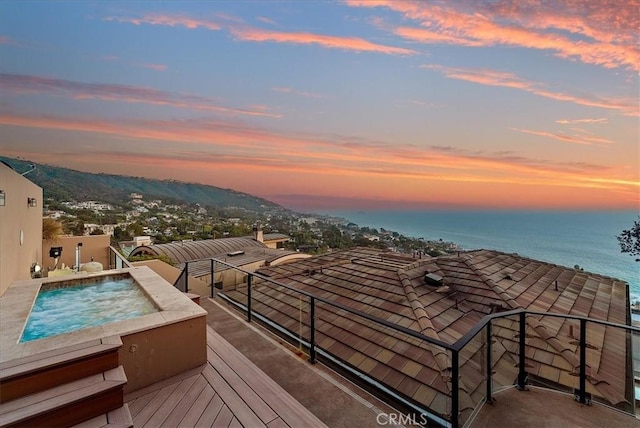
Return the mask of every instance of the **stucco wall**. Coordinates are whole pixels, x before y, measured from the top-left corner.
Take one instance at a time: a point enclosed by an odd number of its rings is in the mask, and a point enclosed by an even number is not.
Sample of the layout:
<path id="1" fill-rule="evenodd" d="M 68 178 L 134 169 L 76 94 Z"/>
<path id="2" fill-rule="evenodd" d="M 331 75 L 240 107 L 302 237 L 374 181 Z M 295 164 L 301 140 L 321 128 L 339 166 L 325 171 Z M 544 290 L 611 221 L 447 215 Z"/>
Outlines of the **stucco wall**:
<path id="1" fill-rule="evenodd" d="M 109 269 L 109 253 L 110 237 L 107 235 L 90 235 L 86 236 L 61 236 L 54 242 L 50 242 L 42 241 L 42 252 L 45 271 L 49 268 L 52 268 L 55 260 L 49 257 L 49 251 L 51 247 L 63 247 L 58 267 L 61 267 L 63 262 L 66 266 L 71 267 L 75 265 L 75 249 L 78 243 L 82 243 L 80 258 L 81 264 L 90 262 L 92 257 L 94 261 L 101 263 L 104 269 Z"/>
<path id="2" fill-rule="evenodd" d="M 5 193 L 5 205 L 0 207 L 0 294 L 1 296 L 13 281 L 30 279 L 30 269 L 33 262 L 42 265 L 42 218 L 43 194 L 41 188 L 6 165 L 0 162 L 0 189 Z M 27 202 L 27 198 L 36 198 L 36 207 L 30 207 Z"/>
<path id="3" fill-rule="evenodd" d="M 145 261 L 133 262 L 130 264 L 135 267 L 140 266 L 147 266 L 171 284 L 174 284 L 182 272 L 181 270 L 170 265 L 160 260 L 149 260 Z M 210 289 L 209 284 L 193 276 L 189 275 L 189 280 L 188 285 L 190 293 L 194 293 L 205 297 L 210 295 Z"/>
<path id="4" fill-rule="evenodd" d="M 197 367 L 206 363 L 207 359 L 206 316 L 196 318 L 138 333 L 122 336 L 123 347 L 119 350 L 119 359 L 125 370 L 127 381 L 125 388 L 125 393 L 129 393 Z"/>

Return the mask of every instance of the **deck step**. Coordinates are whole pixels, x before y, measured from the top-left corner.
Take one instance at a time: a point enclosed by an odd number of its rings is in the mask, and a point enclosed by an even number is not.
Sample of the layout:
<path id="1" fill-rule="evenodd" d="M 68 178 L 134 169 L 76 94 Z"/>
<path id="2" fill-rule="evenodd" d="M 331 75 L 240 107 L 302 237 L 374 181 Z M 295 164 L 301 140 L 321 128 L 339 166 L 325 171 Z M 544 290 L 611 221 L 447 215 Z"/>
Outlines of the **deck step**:
<path id="1" fill-rule="evenodd" d="M 126 402 L 123 406 L 110 412 L 101 415 L 89 420 L 73 426 L 73 428 L 133 428 L 134 426 L 132 417 L 128 405 Z"/>
<path id="2" fill-rule="evenodd" d="M 0 404 L 0 427 L 71 426 L 94 418 L 98 415 L 111 412 L 123 406 L 123 390 L 127 380 L 123 367 L 119 365 L 117 368 L 108 370 L 100 374 L 93 375 L 42 391 Z"/>
<path id="3" fill-rule="evenodd" d="M 121 339 L 116 336 L 98 339 L 67 347 L 4 362 L 0 366 L 0 404 L 8 401 L 46 390 L 55 386 L 71 382 L 91 375 L 98 374 L 117 367 L 119 363 L 118 352 L 122 345 Z"/>

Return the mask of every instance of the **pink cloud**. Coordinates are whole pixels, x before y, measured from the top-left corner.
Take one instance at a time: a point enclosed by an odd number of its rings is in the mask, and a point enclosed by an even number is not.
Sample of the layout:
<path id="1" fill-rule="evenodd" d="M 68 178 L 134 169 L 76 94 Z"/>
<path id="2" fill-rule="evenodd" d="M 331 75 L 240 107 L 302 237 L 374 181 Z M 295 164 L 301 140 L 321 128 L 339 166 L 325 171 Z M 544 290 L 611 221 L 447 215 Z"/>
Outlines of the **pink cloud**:
<path id="1" fill-rule="evenodd" d="M 510 128 L 511 130 L 519 132 L 555 139 L 557 140 L 574 144 L 590 145 L 595 144 L 613 144 L 613 141 L 602 138 L 582 136 L 581 137 L 571 136 L 561 133 L 555 133 L 544 131 L 538 131 L 514 128 Z"/>
<path id="2" fill-rule="evenodd" d="M 104 19 L 107 21 L 111 21 L 125 23 L 130 23 L 136 25 L 146 24 L 151 25 L 156 25 L 176 27 L 184 27 L 190 29 L 196 29 L 201 28 L 214 31 L 222 29 L 220 25 L 212 21 L 181 16 L 175 16 L 155 14 L 147 14 L 140 18 L 126 17 L 108 17 Z"/>
<path id="3" fill-rule="evenodd" d="M 294 92 L 293 88 L 287 87 L 274 87 L 270 89 L 273 91 L 283 93 L 292 93 Z"/>
<path id="4" fill-rule="evenodd" d="M 248 27 L 238 27 L 230 29 L 231 34 L 239 40 L 259 42 L 270 42 L 294 44 L 307 44 L 318 45 L 325 48 L 339 49 L 360 52 L 374 52 L 386 54 L 401 55 L 411 55 L 417 52 L 407 49 L 373 43 L 361 38 L 355 37 L 345 37 L 317 34 L 305 32 L 281 32 Z"/>
<path id="5" fill-rule="evenodd" d="M 545 89 L 543 84 L 525 80 L 511 73 L 485 69 L 475 69 L 455 67 L 447 67 L 440 65 L 422 65 L 421 68 L 437 71 L 450 78 L 486 85 L 512 88 L 522 90 L 543 97 L 559 101 L 569 102 L 580 105 L 619 111 L 621 113 L 628 116 L 638 116 L 639 112 L 639 107 L 636 99 L 630 98 L 624 99 L 580 97 L 560 92 L 555 92 Z"/>
<path id="6" fill-rule="evenodd" d="M 222 29 L 224 25 L 227 29 L 237 40 L 259 42 L 270 42 L 291 44 L 316 45 L 326 48 L 337 49 L 360 52 L 373 52 L 396 55 L 411 55 L 417 52 L 408 49 L 378 44 L 356 37 L 347 37 L 326 35 L 303 32 L 281 32 L 251 27 L 242 25 L 241 20 L 224 15 L 220 15 L 220 21 L 227 21 L 223 24 L 211 21 L 180 16 L 149 14 L 139 18 L 123 17 L 109 17 L 104 20 L 138 25 L 145 24 L 170 26 L 174 27 L 181 26 L 190 29 L 204 28 L 210 30 L 217 31 Z"/>
<path id="7" fill-rule="evenodd" d="M 165 71 L 169 68 L 167 67 L 169 66 L 162 64 L 144 63 L 139 65 L 143 66 L 142 67 L 151 69 L 157 71 Z"/>
<path id="8" fill-rule="evenodd" d="M 303 91 L 299 91 L 289 87 L 274 87 L 270 90 L 277 92 L 291 94 L 309 98 L 327 98 L 327 95 L 316 93 Z"/>
<path id="9" fill-rule="evenodd" d="M 17 93 L 44 93 L 56 96 L 63 96 L 78 99 L 97 99 L 109 101 L 117 101 L 131 103 L 141 103 L 159 105 L 237 115 L 260 116 L 278 118 L 282 115 L 270 113 L 263 107 L 259 109 L 245 109 L 223 106 L 214 99 L 195 95 L 174 93 L 148 88 L 125 85 L 97 83 L 88 83 L 29 75 L 0 73 L 0 86 L 3 91 L 11 91 Z"/>
<path id="10" fill-rule="evenodd" d="M 606 118 L 600 118 L 594 119 L 590 118 L 587 118 L 583 119 L 576 119 L 568 120 L 569 119 L 558 120 L 554 121 L 559 124 L 603 124 L 608 123 L 608 119 Z"/>
<path id="11" fill-rule="evenodd" d="M 610 68 L 618 67 L 640 71 L 640 55 L 638 34 L 640 5 L 637 0 L 621 1 L 585 2 L 581 1 L 525 2 L 518 0 L 506 0 L 494 2 L 461 1 L 444 3 L 391 0 L 372 1 L 366 0 L 345 0 L 348 5 L 354 7 L 385 7 L 401 14 L 406 19 L 416 22 L 420 27 L 399 26 L 391 30 L 396 34 L 409 40 L 425 43 L 448 44 L 489 47 L 498 45 L 513 46 L 551 51 L 559 57 Z"/>
<path id="12" fill-rule="evenodd" d="M 277 25 L 277 23 L 273 20 L 269 18 L 262 16 L 258 16 L 260 17 L 255 18 L 259 21 L 266 24 L 273 25 Z"/>

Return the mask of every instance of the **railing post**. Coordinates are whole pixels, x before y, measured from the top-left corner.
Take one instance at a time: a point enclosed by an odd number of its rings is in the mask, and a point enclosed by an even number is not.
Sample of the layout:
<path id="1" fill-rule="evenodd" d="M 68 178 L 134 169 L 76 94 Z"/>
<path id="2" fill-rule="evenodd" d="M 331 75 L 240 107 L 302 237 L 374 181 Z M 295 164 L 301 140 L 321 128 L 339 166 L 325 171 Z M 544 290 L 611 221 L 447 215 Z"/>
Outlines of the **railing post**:
<path id="1" fill-rule="evenodd" d="M 517 388 L 520 390 L 526 390 L 526 385 L 527 373 L 525 369 L 525 350 L 526 328 L 526 312 L 521 312 L 519 317 L 520 321 L 519 330 L 519 370 L 517 382 Z"/>
<path id="2" fill-rule="evenodd" d="M 487 403 L 493 403 L 492 392 L 492 327 L 491 320 L 487 323 L 486 332 L 487 353 L 486 356 L 486 395 L 485 399 Z"/>
<path id="3" fill-rule="evenodd" d="M 459 424 L 458 418 L 459 408 L 459 352 L 456 350 L 452 350 L 451 385 L 451 401 L 452 399 L 451 408 L 451 424 L 452 428 L 458 428 Z"/>
<path id="4" fill-rule="evenodd" d="M 211 259 L 210 260 L 210 278 L 211 276 L 210 282 L 211 290 L 210 294 L 212 299 L 215 298 L 215 263 L 213 258 Z"/>
<path id="5" fill-rule="evenodd" d="M 247 281 L 247 322 L 251 322 L 252 320 L 252 311 L 251 306 L 252 298 L 251 296 L 252 274 L 248 274 Z"/>
<path id="6" fill-rule="evenodd" d="M 587 403 L 586 394 L 586 319 L 580 319 L 580 363 L 579 386 L 579 402 L 585 404 Z"/>
<path id="7" fill-rule="evenodd" d="M 315 365 L 316 362 L 315 336 L 315 297 L 311 297 L 310 300 L 310 362 Z"/>
<path id="8" fill-rule="evenodd" d="M 188 293 L 188 276 L 189 278 L 188 270 L 188 266 L 189 262 L 185 262 L 185 266 L 184 270 L 185 274 L 185 293 Z"/>

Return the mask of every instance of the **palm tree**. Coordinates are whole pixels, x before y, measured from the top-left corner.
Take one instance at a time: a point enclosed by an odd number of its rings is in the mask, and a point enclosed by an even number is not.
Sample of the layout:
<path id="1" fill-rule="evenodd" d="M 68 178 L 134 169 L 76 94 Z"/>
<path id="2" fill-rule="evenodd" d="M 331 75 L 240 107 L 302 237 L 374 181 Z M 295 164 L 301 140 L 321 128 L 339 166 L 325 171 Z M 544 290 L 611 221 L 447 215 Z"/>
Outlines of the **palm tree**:
<path id="1" fill-rule="evenodd" d="M 43 218 L 42 229 L 42 236 L 44 241 L 51 242 L 56 242 L 58 238 L 63 232 L 62 224 L 59 222 L 50 218 L 46 217 L 47 218 Z"/>

